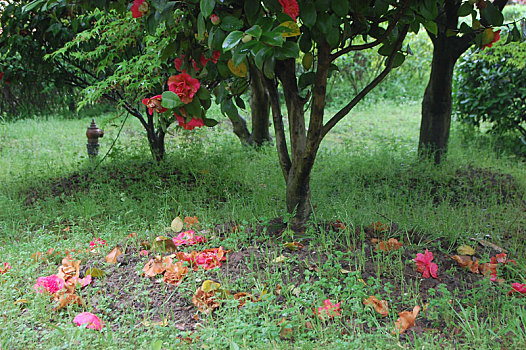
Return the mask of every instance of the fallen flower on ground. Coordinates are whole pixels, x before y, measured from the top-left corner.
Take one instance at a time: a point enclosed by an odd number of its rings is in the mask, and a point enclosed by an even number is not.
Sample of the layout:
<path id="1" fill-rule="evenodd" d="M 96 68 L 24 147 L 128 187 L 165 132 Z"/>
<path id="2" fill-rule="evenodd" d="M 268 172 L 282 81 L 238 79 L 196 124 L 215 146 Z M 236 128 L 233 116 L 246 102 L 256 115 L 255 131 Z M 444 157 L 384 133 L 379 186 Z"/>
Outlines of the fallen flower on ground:
<path id="1" fill-rule="evenodd" d="M 400 249 L 402 245 L 402 243 L 398 241 L 398 240 L 394 238 L 391 238 L 387 241 L 380 241 L 377 239 L 373 239 L 372 238 L 371 243 L 376 244 L 378 244 L 377 248 L 374 249 L 374 251 L 379 251 L 377 250 L 384 251 L 392 251 Z"/>
<path id="2" fill-rule="evenodd" d="M 207 314 L 211 312 L 216 308 L 219 307 L 219 303 L 216 300 L 215 295 L 215 291 L 204 292 L 200 286 L 196 291 L 192 298 L 193 304 L 202 312 Z"/>
<path id="3" fill-rule="evenodd" d="M 102 239 L 99 236 L 99 238 L 92 240 L 89 245 L 90 245 L 90 250 L 94 250 L 100 246 L 102 246 L 106 244 L 106 241 Z"/>
<path id="4" fill-rule="evenodd" d="M 319 307 L 316 309 L 314 309 L 314 314 L 320 318 L 322 320 L 328 318 L 333 318 L 336 316 L 341 316 L 340 312 L 338 311 L 341 311 L 340 306 L 341 302 L 334 304 L 329 300 L 331 299 L 327 299 L 323 301 L 323 306 Z"/>
<path id="5" fill-rule="evenodd" d="M 57 292 L 63 288 L 65 284 L 64 280 L 56 275 L 51 275 L 49 276 L 45 276 L 37 278 L 37 282 L 34 286 L 35 291 L 38 293 L 49 292 L 47 293 L 53 294 Z"/>
<path id="6" fill-rule="evenodd" d="M 395 323 L 395 330 L 392 331 L 392 334 L 397 334 L 395 333 L 401 334 L 411 327 L 414 326 L 416 318 L 420 310 L 420 306 L 416 305 L 413 309 L 413 311 L 404 311 L 399 313 L 399 317 L 397 321 Z"/>
<path id="7" fill-rule="evenodd" d="M 188 272 L 188 267 L 184 266 L 182 261 L 179 261 L 175 263 L 168 264 L 165 271 L 163 279 L 164 282 L 175 286 L 180 285 L 183 279 Z"/>
<path id="8" fill-rule="evenodd" d="M 84 312 L 79 314 L 75 317 L 73 321 L 77 326 L 81 326 L 82 325 L 87 324 L 86 328 L 94 329 L 97 330 L 101 330 L 102 328 L 102 322 L 99 318 L 99 317 L 89 312 Z"/>
<path id="9" fill-rule="evenodd" d="M 139 256 L 147 256 L 149 255 L 149 251 L 147 250 L 142 250 L 139 252 Z"/>
<path id="10" fill-rule="evenodd" d="M 205 237 L 196 235 L 194 231 L 190 230 L 182 232 L 179 235 L 173 238 L 173 243 L 174 241 L 175 246 L 186 245 L 194 245 L 200 243 L 206 242 L 206 238 Z"/>
<path id="11" fill-rule="evenodd" d="M 221 261 L 226 261 L 225 252 L 221 246 L 218 248 L 206 249 L 200 253 L 197 254 L 195 261 L 196 264 L 203 267 L 206 271 L 217 267 L 221 267 Z"/>
<path id="12" fill-rule="evenodd" d="M 0 264 L 0 275 L 3 274 L 7 273 L 11 268 L 11 265 L 9 263 L 5 262 L 2 266 L 2 264 Z"/>
<path id="13" fill-rule="evenodd" d="M 516 265 L 516 261 L 507 258 L 507 254 L 505 253 L 500 253 L 490 258 L 490 263 L 495 264 L 500 264 L 498 263 L 505 265 L 509 263 L 514 263 L 512 264 Z"/>
<path id="14" fill-rule="evenodd" d="M 512 283 L 512 291 L 511 289 L 508 293 L 510 296 L 515 293 L 526 294 L 526 284 L 516 283 Z"/>
<path id="15" fill-rule="evenodd" d="M 431 275 L 433 278 L 437 278 L 437 272 L 438 268 L 437 264 L 431 262 L 433 259 L 433 253 L 426 250 L 424 254 L 420 253 L 417 254 L 414 260 L 416 263 L 418 272 L 422 273 L 424 278 L 429 278 Z"/>
<path id="16" fill-rule="evenodd" d="M 388 314 L 388 304 L 386 300 L 378 300 L 376 296 L 369 296 L 369 298 L 363 300 L 364 305 L 372 305 L 376 312 L 377 312 L 383 316 L 381 317 L 386 317 Z"/>
<path id="17" fill-rule="evenodd" d="M 161 258 L 161 256 L 157 256 L 154 258 L 149 260 L 147 264 L 144 266 L 142 270 L 147 277 L 154 277 L 159 274 L 163 273 L 168 265 L 172 264 L 172 259 L 169 257 Z"/>

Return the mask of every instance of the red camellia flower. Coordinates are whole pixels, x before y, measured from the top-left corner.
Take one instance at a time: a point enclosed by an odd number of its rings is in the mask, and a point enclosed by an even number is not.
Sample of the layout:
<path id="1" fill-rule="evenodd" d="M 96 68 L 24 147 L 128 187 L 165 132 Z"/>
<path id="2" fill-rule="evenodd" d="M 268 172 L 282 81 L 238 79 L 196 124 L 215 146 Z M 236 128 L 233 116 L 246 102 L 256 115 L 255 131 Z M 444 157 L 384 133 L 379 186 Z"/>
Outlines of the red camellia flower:
<path id="1" fill-rule="evenodd" d="M 299 8 L 298 4 L 296 0 L 279 0 L 279 2 L 283 8 L 283 12 L 290 16 L 295 22 L 299 14 Z"/>
<path id="2" fill-rule="evenodd" d="M 137 18 L 141 17 L 148 12 L 149 8 L 149 3 L 145 1 L 147 0 L 134 0 L 134 1 L 131 7 L 132 16 L 133 18 Z"/>
<path id="3" fill-rule="evenodd" d="M 500 34 L 501 30 L 496 30 L 498 31 L 493 32 L 493 37 L 490 42 L 483 45 L 483 50 L 487 47 L 492 47 L 493 43 L 497 42 L 500 38 Z"/>
<path id="4" fill-rule="evenodd" d="M 168 79 L 168 83 L 169 90 L 177 94 L 183 103 L 186 104 L 192 102 L 194 96 L 200 88 L 200 83 L 197 79 L 193 78 L 187 73 L 183 72 L 183 73 L 173 76 Z"/>
<path id="5" fill-rule="evenodd" d="M 4 73 L 5 72 L 0 72 L 0 82 L 2 80 Z"/>
<path id="6" fill-rule="evenodd" d="M 146 98 L 142 100 L 143 104 L 148 107 L 148 112 L 151 116 L 153 114 L 153 110 L 154 110 L 159 113 L 162 113 L 168 110 L 161 105 L 162 100 L 162 96 L 161 95 L 157 95 L 150 98 Z"/>
<path id="7" fill-rule="evenodd" d="M 192 130 L 197 127 L 201 127 L 205 125 L 202 119 L 198 118 L 193 118 L 187 123 L 185 122 L 185 118 L 174 113 L 176 117 L 180 127 L 181 127 L 187 130 Z"/>
<path id="8" fill-rule="evenodd" d="M 182 58 L 177 58 L 174 60 L 174 64 L 177 71 L 181 71 L 181 68 L 183 64 L 184 55 L 182 55 Z"/>
<path id="9" fill-rule="evenodd" d="M 511 295 L 518 292 L 518 293 L 525 294 L 526 294 L 526 284 L 514 283 L 512 283 L 512 290 L 508 292 L 508 295 Z"/>
<path id="10" fill-rule="evenodd" d="M 417 270 L 422 273 L 424 278 L 429 278 L 431 275 L 433 278 L 437 278 L 437 274 L 438 266 L 434 263 L 430 262 L 433 260 L 433 253 L 426 250 L 424 254 L 418 253 L 414 260 L 417 266 Z"/>

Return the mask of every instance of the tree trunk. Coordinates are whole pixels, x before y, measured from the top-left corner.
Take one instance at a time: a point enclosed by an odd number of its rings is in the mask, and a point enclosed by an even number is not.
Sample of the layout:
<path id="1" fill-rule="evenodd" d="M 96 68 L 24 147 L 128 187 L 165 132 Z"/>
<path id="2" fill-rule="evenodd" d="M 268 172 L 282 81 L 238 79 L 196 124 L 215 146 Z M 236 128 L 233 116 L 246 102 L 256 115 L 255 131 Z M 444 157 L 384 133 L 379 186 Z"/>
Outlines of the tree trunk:
<path id="1" fill-rule="evenodd" d="M 260 146 L 271 140 L 269 127 L 270 125 L 269 120 L 270 110 L 269 97 L 263 82 L 263 75 L 253 64 L 249 65 L 250 75 L 250 94 L 251 92 L 250 100 L 252 124 L 251 142 L 257 146 Z"/>
<path id="2" fill-rule="evenodd" d="M 422 114 L 419 143 L 419 155 L 423 157 L 433 157 L 436 164 L 440 163 L 447 150 L 452 110 L 452 87 L 453 69 L 457 59 L 456 49 L 451 41 L 444 35 L 440 35 L 434 42 L 434 47 L 430 78 L 423 97 L 422 106 Z"/>
<path id="3" fill-rule="evenodd" d="M 165 134 L 163 130 L 158 130 L 158 132 L 149 128 L 147 128 L 147 135 L 151 153 L 155 161 L 159 163 L 164 159 L 165 153 L 165 145 L 164 141 L 165 137 Z"/>

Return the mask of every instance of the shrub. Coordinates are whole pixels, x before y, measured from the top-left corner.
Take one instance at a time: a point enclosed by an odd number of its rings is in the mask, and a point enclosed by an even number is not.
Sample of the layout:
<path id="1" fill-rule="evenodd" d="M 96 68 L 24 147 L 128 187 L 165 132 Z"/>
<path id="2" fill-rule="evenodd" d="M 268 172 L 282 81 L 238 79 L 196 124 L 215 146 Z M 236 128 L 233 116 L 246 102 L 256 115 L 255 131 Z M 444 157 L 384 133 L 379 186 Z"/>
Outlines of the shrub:
<path id="1" fill-rule="evenodd" d="M 483 122 L 487 122 L 490 127 L 489 131 L 498 134 L 503 134 L 509 131 L 520 131 L 522 143 L 526 143 L 526 42 L 512 42 L 507 44 L 497 43 L 491 48 L 481 51 L 470 51 L 460 59 L 457 67 L 455 80 L 456 88 L 455 94 L 457 118 L 461 121 L 479 128 Z"/>

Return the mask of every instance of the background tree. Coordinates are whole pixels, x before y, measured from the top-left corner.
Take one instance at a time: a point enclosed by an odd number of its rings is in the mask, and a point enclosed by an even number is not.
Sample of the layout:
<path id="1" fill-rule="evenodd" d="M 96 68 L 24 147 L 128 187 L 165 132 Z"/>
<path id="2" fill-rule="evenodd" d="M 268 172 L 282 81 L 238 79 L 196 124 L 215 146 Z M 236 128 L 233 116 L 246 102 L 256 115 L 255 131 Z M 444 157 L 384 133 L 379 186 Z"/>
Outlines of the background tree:
<path id="1" fill-rule="evenodd" d="M 452 91 L 453 69 L 459 57 L 470 47 L 476 43 L 479 47 L 483 47 L 498 39 L 499 33 L 491 27 L 503 25 L 503 16 L 501 11 L 506 4 L 508 0 L 496 0 L 492 2 L 484 0 L 471 0 L 467 1 L 455 0 L 423 0 L 421 4 L 421 12 L 430 22 L 424 23 L 427 32 L 433 44 L 433 56 L 429 81 L 422 102 L 422 116 L 419 141 L 419 154 L 423 157 L 432 157 L 438 165 L 447 151 L 452 111 Z M 460 17 L 471 16 L 471 26 L 465 21 L 460 21 Z"/>

